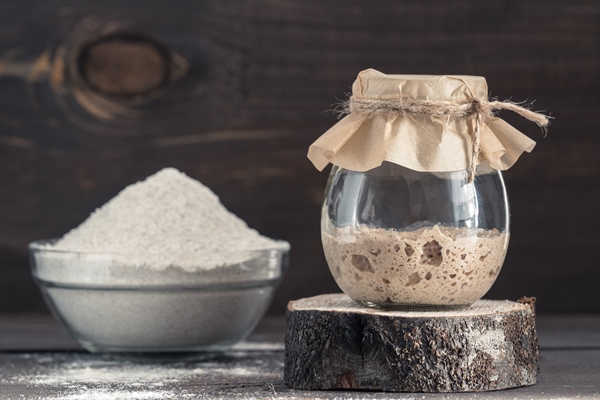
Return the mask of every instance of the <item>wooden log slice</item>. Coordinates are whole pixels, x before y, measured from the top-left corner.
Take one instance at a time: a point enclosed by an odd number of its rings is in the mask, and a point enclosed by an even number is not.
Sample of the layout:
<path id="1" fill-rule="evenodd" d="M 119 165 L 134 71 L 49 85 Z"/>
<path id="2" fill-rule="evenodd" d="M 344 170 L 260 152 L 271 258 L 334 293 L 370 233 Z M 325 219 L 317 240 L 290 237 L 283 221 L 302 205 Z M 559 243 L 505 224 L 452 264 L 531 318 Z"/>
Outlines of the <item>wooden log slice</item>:
<path id="1" fill-rule="evenodd" d="M 287 385 L 300 389 L 354 389 L 408 392 L 457 392 L 497 390 L 535 384 L 538 370 L 539 352 L 535 323 L 534 299 L 523 299 L 518 302 L 481 300 L 466 309 L 455 311 L 387 311 L 362 307 L 343 294 L 328 294 L 290 302 L 286 314 L 286 328 L 284 378 Z"/>

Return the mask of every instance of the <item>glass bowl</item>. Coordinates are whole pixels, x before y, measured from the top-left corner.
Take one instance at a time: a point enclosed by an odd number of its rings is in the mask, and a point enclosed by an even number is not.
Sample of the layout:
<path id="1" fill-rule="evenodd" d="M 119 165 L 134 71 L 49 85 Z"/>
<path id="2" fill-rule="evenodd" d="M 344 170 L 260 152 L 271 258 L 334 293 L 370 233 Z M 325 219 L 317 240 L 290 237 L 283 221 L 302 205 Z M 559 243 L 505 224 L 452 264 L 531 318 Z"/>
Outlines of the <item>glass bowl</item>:
<path id="1" fill-rule="evenodd" d="M 198 257 L 198 268 L 191 270 L 174 266 L 163 269 L 142 268 L 139 260 L 117 254 L 73 252 L 53 249 L 49 246 L 57 239 L 32 242 L 29 246 L 30 258 L 33 276 L 53 314 L 82 346 L 91 352 L 108 353 L 216 353 L 225 350 L 248 335 L 264 315 L 276 288 L 283 278 L 288 265 L 289 243 L 280 240 L 274 248 L 253 251 L 228 252 L 226 265 L 215 267 L 223 258 L 222 254 L 204 254 Z"/>

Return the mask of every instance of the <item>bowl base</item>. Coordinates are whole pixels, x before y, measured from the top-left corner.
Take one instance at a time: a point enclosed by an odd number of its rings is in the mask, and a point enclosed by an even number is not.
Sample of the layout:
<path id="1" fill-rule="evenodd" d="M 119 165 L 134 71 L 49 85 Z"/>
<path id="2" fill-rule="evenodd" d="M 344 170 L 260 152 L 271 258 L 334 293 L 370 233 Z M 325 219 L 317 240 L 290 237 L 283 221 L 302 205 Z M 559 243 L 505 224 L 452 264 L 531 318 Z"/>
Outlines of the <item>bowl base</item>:
<path id="1" fill-rule="evenodd" d="M 193 346 L 176 348 L 143 348 L 112 346 L 101 346 L 78 338 L 79 343 L 87 350 L 104 358 L 112 360 L 121 360 L 147 362 L 152 361 L 158 362 L 181 361 L 201 361 L 213 359 L 221 355 L 229 349 L 236 342 L 227 343 L 223 343 L 219 345 Z"/>
<path id="2" fill-rule="evenodd" d="M 224 352 L 217 351 L 213 352 L 96 352 L 97 355 L 104 359 L 109 360 L 140 362 L 155 362 L 159 363 L 166 362 L 210 361 L 222 355 Z"/>

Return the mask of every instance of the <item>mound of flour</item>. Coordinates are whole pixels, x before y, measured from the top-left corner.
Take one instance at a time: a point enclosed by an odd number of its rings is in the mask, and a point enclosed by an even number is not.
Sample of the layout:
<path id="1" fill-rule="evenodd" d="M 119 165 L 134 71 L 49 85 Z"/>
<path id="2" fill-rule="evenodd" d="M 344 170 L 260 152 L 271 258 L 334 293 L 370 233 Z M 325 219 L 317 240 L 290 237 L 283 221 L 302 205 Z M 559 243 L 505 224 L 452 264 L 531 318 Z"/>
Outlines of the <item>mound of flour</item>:
<path id="1" fill-rule="evenodd" d="M 281 243 L 265 237 L 247 226 L 245 222 L 227 210 L 220 202 L 218 197 L 207 187 L 174 168 L 166 168 L 142 181 L 128 186 L 106 204 L 92 213 L 90 217 L 51 246 L 53 249 L 89 253 L 109 253 L 137 259 L 136 263 L 152 269 L 159 270 L 174 266 L 185 270 L 210 269 L 236 261 L 232 253 L 255 250 L 280 247 Z M 199 260 L 205 259 L 206 254 L 210 254 L 211 262 L 199 264 Z"/>

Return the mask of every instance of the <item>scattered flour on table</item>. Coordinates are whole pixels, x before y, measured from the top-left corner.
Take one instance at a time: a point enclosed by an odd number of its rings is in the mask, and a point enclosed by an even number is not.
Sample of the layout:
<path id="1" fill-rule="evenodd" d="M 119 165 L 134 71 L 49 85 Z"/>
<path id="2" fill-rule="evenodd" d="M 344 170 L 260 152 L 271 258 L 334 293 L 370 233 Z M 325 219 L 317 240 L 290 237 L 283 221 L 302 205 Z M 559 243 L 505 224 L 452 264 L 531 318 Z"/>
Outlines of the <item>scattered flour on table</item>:
<path id="1" fill-rule="evenodd" d="M 130 399 L 173 399 L 204 398 L 198 387 L 217 385 L 225 381 L 246 382 L 255 382 L 259 379 L 270 381 L 281 379 L 282 362 L 271 360 L 265 364 L 264 360 L 246 355 L 239 355 L 236 351 L 228 353 L 227 361 L 175 362 L 137 362 L 117 360 L 106 360 L 94 355 L 84 354 L 28 354 L 14 357 L 17 363 L 27 363 L 27 374 L 17 374 L 0 377 L 0 384 L 23 384 L 31 389 L 35 388 L 47 394 L 39 398 L 50 399 L 79 400 Z"/>
<path id="2" fill-rule="evenodd" d="M 155 400 L 166 399 L 181 398 L 192 398 L 192 395 L 186 395 L 183 397 L 170 390 L 153 390 L 149 391 L 147 390 L 135 391 L 118 389 L 94 388 L 79 388 L 76 392 L 68 394 L 60 394 L 60 400 L 117 400 L 148 400 L 157 399 Z"/>
<path id="3" fill-rule="evenodd" d="M 128 186 L 110 201 L 95 211 L 79 226 L 66 234 L 51 247 L 57 250 L 124 255 L 134 258 L 144 266 L 159 270 L 178 265 L 185 270 L 208 269 L 233 262 L 231 252 L 248 251 L 281 247 L 280 242 L 262 236 L 223 206 L 216 195 L 208 187 L 173 168 L 166 168 L 142 181 Z M 213 257 L 211 262 L 198 266 L 198 258 L 205 253 L 221 254 L 220 258 Z"/>

